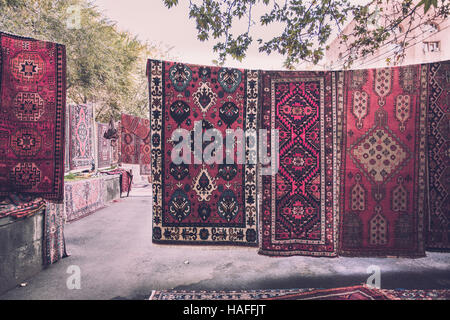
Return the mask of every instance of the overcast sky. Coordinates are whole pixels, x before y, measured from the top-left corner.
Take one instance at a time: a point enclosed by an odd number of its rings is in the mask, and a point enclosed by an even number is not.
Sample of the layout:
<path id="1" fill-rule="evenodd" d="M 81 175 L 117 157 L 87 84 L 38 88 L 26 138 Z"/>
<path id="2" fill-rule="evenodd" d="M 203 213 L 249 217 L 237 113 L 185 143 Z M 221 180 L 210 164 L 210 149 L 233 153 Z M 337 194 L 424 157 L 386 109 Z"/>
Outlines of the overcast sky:
<path id="1" fill-rule="evenodd" d="M 138 36 L 141 40 L 156 43 L 162 43 L 175 48 L 171 51 L 181 62 L 210 65 L 213 59 L 217 59 L 217 54 L 213 52 L 213 41 L 202 42 L 197 39 L 197 33 L 195 21 L 188 18 L 188 0 L 181 0 L 179 5 L 169 10 L 163 4 L 163 0 L 92 0 L 108 18 L 117 22 L 119 29 L 128 31 Z M 231 58 L 227 58 L 226 66 L 256 69 L 283 69 L 283 57 L 273 53 L 269 56 L 264 53 L 259 53 L 256 42 L 247 53 L 247 58 L 240 63 Z M 264 39 L 270 39 L 283 29 L 271 25 L 270 27 L 257 27 L 252 31 L 254 38 L 264 37 Z M 254 17 L 258 17 L 262 11 L 257 8 L 253 10 Z M 246 28 L 244 21 L 240 27 Z M 368 0 L 355 0 L 362 3 Z"/>

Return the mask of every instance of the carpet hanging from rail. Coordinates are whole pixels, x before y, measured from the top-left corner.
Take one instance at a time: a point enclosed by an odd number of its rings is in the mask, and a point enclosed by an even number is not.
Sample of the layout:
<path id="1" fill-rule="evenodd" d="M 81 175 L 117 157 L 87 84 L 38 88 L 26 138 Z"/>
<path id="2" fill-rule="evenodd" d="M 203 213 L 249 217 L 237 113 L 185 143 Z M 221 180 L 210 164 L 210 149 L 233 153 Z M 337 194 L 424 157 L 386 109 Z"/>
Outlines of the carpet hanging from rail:
<path id="1" fill-rule="evenodd" d="M 427 76 L 427 66 L 415 65 L 413 66 L 351 71 L 345 72 L 345 87 L 344 104 L 338 104 L 339 126 L 342 130 L 342 167 L 340 179 L 341 193 L 340 254 L 348 256 L 386 256 L 419 257 L 424 256 L 424 219 L 426 212 L 426 162 Z"/>
<path id="2" fill-rule="evenodd" d="M 428 144 L 429 188 L 429 214 L 427 218 L 427 249 L 446 251 L 450 250 L 450 61 L 439 63 L 434 63 L 429 65 L 429 76 L 428 80 L 429 90 L 429 97 Z"/>
<path id="3" fill-rule="evenodd" d="M 161 61 L 149 60 L 147 68 L 150 92 L 152 179 L 154 201 L 153 212 L 153 242 L 160 243 L 187 244 L 234 245 L 256 246 L 258 242 L 256 204 L 256 166 L 242 161 L 229 164 L 206 164 L 201 158 L 211 144 L 210 140 L 201 142 L 202 133 L 211 128 L 215 128 L 225 137 L 226 130 L 239 128 L 244 130 L 257 129 L 258 99 L 258 72 L 246 70 L 193 65 Z M 175 143 L 171 139 L 173 132 L 178 129 L 187 130 L 189 137 L 187 143 L 191 153 L 197 154 L 197 164 L 173 163 L 171 157 Z M 247 160 L 256 153 L 256 144 L 252 145 L 246 142 L 248 154 Z M 194 125 L 199 129 L 200 134 L 194 135 Z"/>
<path id="4" fill-rule="evenodd" d="M 270 130 L 267 140 L 269 154 L 278 160 L 278 169 L 276 174 L 263 175 L 260 183 L 262 202 L 260 211 L 261 219 L 261 239 L 260 254 L 279 256 L 299 255 L 322 256 L 336 256 L 337 246 L 338 209 L 336 205 L 336 176 L 337 172 L 336 163 L 337 152 L 336 148 L 337 130 L 334 124 L 337 94 L 342 94 L 342 82 L 338 82 L 337 74 L 329 72 L 262 72 L 262 99 L 261 122 L 262 129 L 277 129 L 279 133 L 279 151 L 278 158 L 275 150 L 276 146 L 270 144 L 271 139 Z"/>
<path id="5" fill-rule="evenodd" d="M 140 175 L 151 175 L 151 158 L 150 129 L 150 121 L 147 119 L 137 117 L 132 115 L 122 114 L 121 121 L 121 162 L 127 164 L 139 164 L 140 168 Z"/>
<path id="6" fill-rule="evenodd" d="M 65 128 L 65 106 L 66 90 L 65 86 L 66 74 L 66 64 L 65 49 L 63 45 L 0 33 L 1 58 L 0 63 L 0 195 L 6 195 L 12 192 L 28 193 L 30 195 L 59 200 L 63 198 L 63 191 Z"/>
<path id="7" fill-rule="evenodd" d="M 107 124 L 97 123 L 98 148 L 98 168 L 106 168 L 111 166 L 111 140 L 106 139 L 104 136 L 105 134 L 108 130 L 108 126 Z"/>
<path id="8" fill-rule="evenodd" d="M 94 163 L 94 122 L 92 105 L 70 105 L 69 107 L 70 145 L 70 166 L 71 170 L 91 170 Z"/>

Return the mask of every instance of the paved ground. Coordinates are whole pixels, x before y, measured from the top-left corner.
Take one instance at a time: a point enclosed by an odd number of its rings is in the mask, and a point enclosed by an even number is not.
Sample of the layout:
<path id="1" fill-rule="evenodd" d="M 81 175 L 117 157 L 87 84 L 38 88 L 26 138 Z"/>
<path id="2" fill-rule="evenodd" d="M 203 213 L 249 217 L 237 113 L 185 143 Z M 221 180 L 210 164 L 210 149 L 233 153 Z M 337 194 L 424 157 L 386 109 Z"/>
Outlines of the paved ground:
<path id="1" fill-rule="evenodd" d="M 368 276 L 366 269 L 372 265 L 378 265 L 381 269 L 381 284 L 383 288 L 432 289 L 450 288 L 450 254 L 428 253 L 428 257 L 420 259 L 326 258 L 293 257 L 285 258 L 276 258 L 257 255 L 257 249 L 230 247 L 164 246 L 151 244 L 151 199 L 146 189 L 136 189 L 129 198 L 120 200 L 90 216 L 66 226 L 65 233 L 68 250 L 71 256 L 48 268 L 29 280 L 26 287 L 13 289 L 0 297 L 0 299 L 147 299 L 152 290 L 166 289 L 205 290 L 224 290 L 291 288 L 327 288 L 360 284 L 365 282 Z M 67 268 L 73 265 L 79 266 L 81 271 L 81 290 L 67 290 L 66 282 L 68 277 Z"/>

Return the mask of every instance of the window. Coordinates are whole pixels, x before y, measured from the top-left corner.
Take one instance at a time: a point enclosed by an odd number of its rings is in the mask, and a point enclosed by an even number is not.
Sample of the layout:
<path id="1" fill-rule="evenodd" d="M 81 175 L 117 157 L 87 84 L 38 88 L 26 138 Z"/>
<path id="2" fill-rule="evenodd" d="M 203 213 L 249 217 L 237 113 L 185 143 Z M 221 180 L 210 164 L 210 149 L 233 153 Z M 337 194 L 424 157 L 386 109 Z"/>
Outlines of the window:
<path id="1" fill-rule="evenodd" d="M 424 42 L 423 44 L 423 48 L 424 52 L 439 52 L 440 50 L 440 42 L 436 41 L 434 42 Z"/>
<path id="2" fill-rule="evenodd" d="M 437 24 L 432 22 L 430 23 L 425 24 L 424 33 L 424 34 L 428 35 L 427 34 L 435 33 L 439 32 L 439 28 Z"/>

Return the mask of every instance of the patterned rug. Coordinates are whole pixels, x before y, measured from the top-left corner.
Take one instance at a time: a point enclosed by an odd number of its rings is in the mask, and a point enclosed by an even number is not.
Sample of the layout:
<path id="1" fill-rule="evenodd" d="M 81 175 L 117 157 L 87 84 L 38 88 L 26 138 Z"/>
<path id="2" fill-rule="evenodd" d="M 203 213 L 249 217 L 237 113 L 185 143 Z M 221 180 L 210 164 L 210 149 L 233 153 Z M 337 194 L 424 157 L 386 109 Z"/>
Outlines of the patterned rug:
<path id="1" fill-rule="evenodd" d="M 340 178 L 341 194 L 340 254 L 348 256 L 387 256 L 420 257 L 424 256 L 424 221 L 426 206 L 426 153 L 427 80 L 427 68 L 419 65 L 404 67 L 350 71 L 345 73 L 346 91 L 343 105 L 339 104 L 338 114 L 343 116 L 339 120 L 338 125 L 343 131 L 342 173 Z"/>
<path id="2" fill-rule="evenodd" d="M 11 217 L 17 219 L 22 219 L 33 215 L 44 210 L 46 206 L 46 202 L 41 198 L 35 198 L 35 197 L 23 194 L 10 193 L 8 196 L 4 196 L 0 197 L 0 218 Z"/>
<path id="3" fill-rule="evenodd" d="M 450 290 L 381 290 L 370 288 L 366 286 L 356 286 L 352 287 L 331 289 L 297 289 L 275 290 L 260 290 L 238 291 L 199 291 L 195 292 L 183 291 L 153 291 L 149 300 L 448 300 L 450 297 Z"/>
<path id="4" fill-rule="evenodd" d="M 70 182 L 66 182 L 65 191 L 66 222 L 73 222 L 93 213 L 99 209 L 104 207 L 104 186 L 102 178 L 91 178 L 93 179 L 88 179 Z"/>
<path id="5" fill-rule="evenodd" d="M 435 250 L 446 251 L 450 250 L 450 60 L 442 63 L 429 64 L 429 76 L 428 80 L 429 88 L 429 105 L 428 138 L 429 192 L 429 206 L 427 248 Z"/>
<path id="6" fill-rule="evenodd" d="M 61 200 L 63 196 L 65 113 L 66 81 L 66 66 L 65 47 L 62 45 L 9 35 L 0 32 L 1 57 L 0 62 L 0 195 L 6 195 L 12 192 L 26 193 L 51 199 Z"/>
<path id="7" fill-rule="evenodd" d="M 91 169 L 94 162 L 94 125 L 93 110 L 91 105 L 69 105 L 69 112 L 70 134 L 70 166 L 71 170 L 80 170 Z"/>
<path id="8" fill-rule="evenodd" d="M 98 168 L 106 168 L 111 166 L 111 141 L 105 138 L 104 139 L 104 135 L 108 130 L 108 126 L 107 124 L 97 123 L 98 146 Z"/>
<path id="9" fill-rule="evenodd" d="M 335 203 L 337 191 L 335 185 L 337 169 L 335 161 L 338 151 L 334 149 L 337 139 L 337 133 L 333 120 L 336 116 L 333 112 L 336 108 L 336 94 L 342 95 L 342 82 L 339 87 L 335 74 L 330 72 L 262 72 L 262 101 L 261 124 L 263 129 L 279 129 L 279 169 L 277 175 L 264 175 L 261 182 L 262 206 L 260 211 L 262 224 L 261 229 L 262 242 L 260 248 L 260 254 L 283 256 L 292 255 L 337 256 L 337 232 L 338 208 Z"/>
<path id="10" fill-rule="evenodd" d="M 224 138 L 226 129 L 257 129 L 258 89 L 258 72 L 236 69 L 191 65 L 177 63 L 149 60 L 147 70 L 149 79 L 151 115 L 152 171 L 154 204 L 153 209 L 153 241 L 157 243 L 226 245 L 225 244 L 256 246 L 258 242 L 256 204 L 256 165 L 235 164 L 212 165 L 200 164 L 173 164 L 170 153 L 174 146 L 171 136 L 178 127 L 191 132 L 191 150 L 201 154 L 209 144 L 205 142 L 196 149 L 192 144 L 194 124 L 200 124 L 202 131 L 213 127 L 219 130 Z M 250 156 L 257 152 L 247 145 L 247 150 Z"/>
<path id="11" fill-rule="evenodd" d="M 65 217 L 64 208 L 64 204 L 62 204 L 51 202 L 47 202 L 46 205 L 45 217 L 44 226 L 44 241 L 43 245 L 44 255 L 44 265 L 50 265 L 68 256 L 66 250 L 64 234 L 64 215 Z"/>

